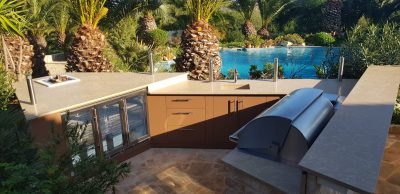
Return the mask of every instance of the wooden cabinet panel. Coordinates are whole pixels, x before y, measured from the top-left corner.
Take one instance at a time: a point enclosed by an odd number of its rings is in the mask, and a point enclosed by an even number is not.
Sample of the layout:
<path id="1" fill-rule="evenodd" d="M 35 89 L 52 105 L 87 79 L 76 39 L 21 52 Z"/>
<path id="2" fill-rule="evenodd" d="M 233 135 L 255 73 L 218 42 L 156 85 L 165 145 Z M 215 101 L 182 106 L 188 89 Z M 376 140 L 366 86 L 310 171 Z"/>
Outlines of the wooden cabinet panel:
<path id="1" fill-rule="evenodd" d="M 237 101 L 238 113 L 238 124 L 239 124 L 238 128 L 242 127 L 243 126 L 267 108 L 267 97 L 257 96 L 253 96 L 249 97 L 238 97 Z"/>
<path id="2" fill-rule="evenodd" d="M 148 116 L 149 130 L 151 137 L 153 137 L 164 133 L 167 132 L 167 112 L 165 96 L 147 96 L 148 106 Z"/>
<path id="3" fill-rule="evenodd" d="M 205 97 L 201 96 L 167 96 L 166 98 L 166 102 L 167 108 L 189 108 L 194 109 L 198 108 L 202 109 L 205 108 Z"/>
<path id="4" fill-rule="evenodd" d="M 236 145 L 229 140 L 229 136 L 237 130 L 237 121 L 236 106 L 236 102 L 237 96 L 215 96 L 213 99 L 213 110 L 214 118 L 209 122 L 212 122 L 211 127 L 207 129 L 207 136 L 206 138 L 210 140 L 210 146 L 214 148 L 232 148 Z"/>
<path id="5" fill-rule="evenodd" d="M 204 122 L 205 118 L 205 110 L 203 109 L 167 109 L 167 125 L 186 126 L 202 122 Z"/>

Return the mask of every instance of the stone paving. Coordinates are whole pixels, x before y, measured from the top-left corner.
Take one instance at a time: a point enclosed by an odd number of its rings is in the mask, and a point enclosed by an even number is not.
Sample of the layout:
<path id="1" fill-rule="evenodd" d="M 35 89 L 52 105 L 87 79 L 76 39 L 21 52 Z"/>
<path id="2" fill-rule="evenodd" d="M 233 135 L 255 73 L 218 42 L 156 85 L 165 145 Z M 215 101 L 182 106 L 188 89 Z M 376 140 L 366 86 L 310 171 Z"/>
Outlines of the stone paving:
<path id="1" fill-rule="evenodd" d="M 207 194 L 211 193 L 246 194 L 277 194 L 281 193 L 276 189 L 224 164 L 220 159 L 230 151 L 227 150 L 178 149 L 168 148 L 170 149 L 153 148 L 127 161 L 131 163 L 132 170 L 129 175 L 116 186 L 117 193 L 158 194 L 168 194 L 172 193 L 181 194 Z M 382 164 L 380 176 L 377 187 L 376 194 L 400 194 L 400 129 L 396 132 L 393 132 L 389 135 Z M 319 193 L 337 193 L 323 189 Z"/>
<path id="2" fill-rule="evenodd" d="M 376 194 L 400 194 L 400 129 L 395 130 L 391 130 L 386 146 L 383 160 L 381 166 L 381 170 L 379 179 Z"/>
<path id="3" fill-rule="evenodd" d="M 140 194 L 148 193 L 171 194 L 169 193 L 196 194 L 222 193 L 237 194 L 258 194 L 256 193 L 270 194 L 281 193 L 272 187 L 253 178 L 246 175 L 241 172 L 226 165 L 220 159 L 231 150 L 175 149 L 169 149 L 153 148 L 129 160 L 131 162 L 132 170 L 128 177 L 117 185 L 117 193 L 136 193 Z"/>

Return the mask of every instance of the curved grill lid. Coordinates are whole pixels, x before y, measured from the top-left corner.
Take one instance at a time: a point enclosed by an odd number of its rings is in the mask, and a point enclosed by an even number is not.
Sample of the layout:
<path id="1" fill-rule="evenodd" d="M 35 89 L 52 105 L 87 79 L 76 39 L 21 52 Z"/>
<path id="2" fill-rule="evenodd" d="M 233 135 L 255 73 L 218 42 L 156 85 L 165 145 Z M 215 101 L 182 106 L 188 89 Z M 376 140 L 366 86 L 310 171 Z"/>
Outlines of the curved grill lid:
<path id="1" fill-rule="evenodd" d="M 330 99 L 326 98 L 322 90 L 309 88 L 297 90 L 286 96 L 272 107 L 266 110 L 240 129 L 230 137 L 232 141 L 238 142 L 237 148 L 273 159 L 297 163 L 303 156 L 315 140 L 334 113 L 334 109 Z"/>

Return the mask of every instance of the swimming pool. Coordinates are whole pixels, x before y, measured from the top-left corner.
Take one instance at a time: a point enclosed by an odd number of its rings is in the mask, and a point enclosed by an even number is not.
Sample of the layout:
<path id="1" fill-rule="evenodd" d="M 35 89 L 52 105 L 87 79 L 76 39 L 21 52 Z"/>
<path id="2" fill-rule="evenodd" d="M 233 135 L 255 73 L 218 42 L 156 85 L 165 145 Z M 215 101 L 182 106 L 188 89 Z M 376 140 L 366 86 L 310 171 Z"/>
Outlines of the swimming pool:
<path id="1" fill-rule="evenodd" d="M 284 74 L 285 78 L 290 78 L 294 77 L 301 78 L 317 78 L 315 72 L 313 65 L 321 65 L 325 59 L 328 48 L 324 47 L 276 47 L 273 48 L 246 49 L 246 51 L 235 49 L 223 49 L 219 52 L 222 58 L 222 66 L 221 73 L 227 75 L 229 69 L 235 68 L 238 70 L 240 79 L 249 79 L 249 71 L 250 65 L 256 65 L 260 71 L 266 63 L 273 63 L 275 57 L 279 59 L 279 64 L 284 67 Z M 339 51 L 338 47 L 331 50 L 337 55 Z"/>

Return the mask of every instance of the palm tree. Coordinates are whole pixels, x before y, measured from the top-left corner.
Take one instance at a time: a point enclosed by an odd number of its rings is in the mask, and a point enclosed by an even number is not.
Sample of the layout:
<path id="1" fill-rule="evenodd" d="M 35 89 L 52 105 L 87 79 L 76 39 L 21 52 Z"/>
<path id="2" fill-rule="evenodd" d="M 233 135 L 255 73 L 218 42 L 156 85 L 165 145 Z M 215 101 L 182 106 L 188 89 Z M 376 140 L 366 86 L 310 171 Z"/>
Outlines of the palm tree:
<path id="1" fill-rule="evenodd" d="M 237 0 L 236 3 L 245 20 L 245 22 L 242 26 L 242 33 L 246 36 L 244 37 L 248 37 L 252 35 L 257 35 L 257 31 L 254 26 L 250 19 L 251 19 L 257 0 Z"/>
<path id="2" fill-rule="evenodd" d="M 193 20 L 191 24 L 187 26 L 182 35 L 182 41 L 181 43 L 182 53 L 176 60 L 176 67 L 177 71 L 184 72 L 189 71 L 189 78 L 199 80 L 206 80 L 209 76 L 209 68 L 211 59 L 213 59 L 214 67 L 213 75 L 217 78 L 220 76 L 221 60 L 219 53 L 219 41 L 217 37 L 214 33 L 214 29 L 208 22 L 212 15 L 228 1 L 225 0 L 187 0 L 187 7 L 189 12 L 192 16 Z"/>
<path id="3" fill-rule="evenodd" d="M 258 32 L 259 35 L 265 38 L 269 38 L 270 34 L 268 28 L 269 24 L 274 21 L 274 20 L 287 6 L 296 1 L 297 0 L 258 0 L 258 5 L 259 7 L 262 20 L 262 26 L 260 30 Z"/>
<path id="4" fill-rule="evenodd" d="M 57 3 L 52 14 L 51 19 L 52 25 L 54 29 L 57 34 L 57 39 L 58 45 L 60 48 L 64 48 L 65 43 L 66 39 L 66 33 L 68 25 L 71 23 L 70 10 L 70 4 L 64 1 L 60 1 L 62 2 Z"/>
<path id="5" fill-rule="evenodd" d="M 90 72 L 108 72 L 112 71 L 112 66 L 103 54 L 103 52 L 106 46 L 106 39 L 102 31 L 98 27 L 100 20 L 106 16 L 109 10 L 104 6 L 107 0 L 72 0 L 72 12 L 80 18 L 80 25 L 73 39 L 69 54 L 67 58 L 67 63 L 66 67 L 67 71 Z"/>
<path id="6" fill-rule="evenodd" d="M 324 29 L 324 31 L 331 33 L 335 35 L 339 34 L 341 30 L 341 17 L 342 9 L 343 5 L 342 0 L 327 0 L 326 4 L 324 5 L 323 12 L 322 24 Z"/>
<path id="7" fill-rule="evenodd" d="M 141 26 L 141 27 L 144 31 L 149 32 L 155 29 L 157 29 L 157 25 L 155 19 L 153 15 L 154 10 L 158 9 L 161 4 L 161 1 L 159 0 L 143 0 L 141 7 L 143 7 L 144 11 L 144 15 L 140 22 Z"/>
<path id="8" fill-rule="evenodd" d="M 33 55 L 32 48 L 29 44 L 24 37 L 24 33 L 23 30 L 27 24 L 26 17 L 28 10 L 25 6 L 26 2 L 25 0 L 16 1 L 14 0 L 0 0 L 0 32 L 2 44 L 2 53 L 5 64 L 5 69 L 15 74 L 26 74 L 32 72 L 32 64 L 31 59 Z"/>
<path id="9" fill-rule="evenodd" d="M 32 59 L 33 64 L 32 71 L 32 77 L 39 77 L 49 75 L 45 65 L 44 59 L 47 46 L 46 36 L 53 32 L 54 28 L 49 24 L 51 14 L 55 6 L 58 1 L 54 0 L 27 0 L 27 8 L 29 8 L 29 15 L 27 18 L 29 24 L 26 35 L 30 43 L 33 47 L 34 51 L 34 55 Z"/>

